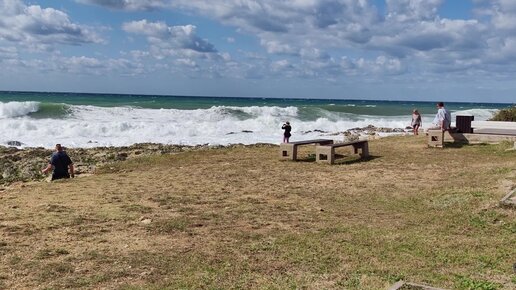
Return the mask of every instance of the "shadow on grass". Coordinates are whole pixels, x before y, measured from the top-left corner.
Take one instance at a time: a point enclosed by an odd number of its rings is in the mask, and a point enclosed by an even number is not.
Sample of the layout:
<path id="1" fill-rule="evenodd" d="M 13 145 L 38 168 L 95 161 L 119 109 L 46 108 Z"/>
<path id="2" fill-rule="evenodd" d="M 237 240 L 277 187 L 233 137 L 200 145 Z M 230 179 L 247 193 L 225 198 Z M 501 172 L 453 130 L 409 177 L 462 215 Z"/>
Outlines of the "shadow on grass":
<path id="1" fill-rule="evenodd" d="M 496 144 L 482 143 L 474 143 L 462 142 L 458 141 L 460 142 L 445 142 L 444 144 L 444 148 L 456 148 L 458 149 L 466 147 L 470 147 L 487 148 L 493 148 L 493 144 L 494 145 Z"/>
<path id="2" fill-rule="evenodd" d="M 342 165 L 360 163 L 370 161 L 379 158 L 383 157 L 381 156 L 376 156 L 372 155 L 363 158 L 358 155 L 351 155 L 335 154 L 335 161 L 334 165 Z M 315 154 L 311 154 L 297 159 L 298 162 L 315 162 Z"/>
<path id="3" fill-rule="evenodd" d="M 445 142 L 444 144 L 444 148 L 464 148 L 462 147 L 467 146 L 471 145 L 465 142 Z"/>
<path id="4" fill-rule="evenodd" d="M 305 156 L 302 156 L 300 159 L 298 156 L 297 161 L 300 162 L 315 162 L 316 160 L 316 155 L 314 154 L 309 154 Z"/>
<path id="5" fill-rule="evenodd" d="M 367 157 L 358 157 L 355 155 L 348 156 L 342 155 L 336 155 L 336 159 L 334 165 L 349 165 L 359 163 L 368 162 L 375 159 L 382 158 L 382 156 L 379 156 L 371 155 Z"/>
<path id="6" fill-rule="evenodd" d="M 379 158 L 383 157 L 381 156 L 375 156 L 371 155 L 367 157 L 361 158 L 360 156 L 356 155 L 349 155 L 335 154 L 335 158 L 336 158 L 334 165 L 348 164 L 360 163 L 370 161 Z M 315 154 L 308 154 L 310 155 L 299 157 L 298 157 L 296 161 L 299 162 L 315 162 L 316 158 Z"/>

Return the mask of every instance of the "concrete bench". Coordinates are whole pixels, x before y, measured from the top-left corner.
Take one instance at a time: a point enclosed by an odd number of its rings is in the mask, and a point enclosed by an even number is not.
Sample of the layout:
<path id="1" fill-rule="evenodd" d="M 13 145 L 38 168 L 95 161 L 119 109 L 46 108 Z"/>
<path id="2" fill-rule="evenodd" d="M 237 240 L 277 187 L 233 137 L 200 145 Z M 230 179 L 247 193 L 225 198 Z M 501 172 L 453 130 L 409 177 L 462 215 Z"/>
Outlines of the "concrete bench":
<path id="1" fill-rule="evenodd" d="M 475 143 L 496 143 L 502 141 L 516 141 L 516 122 L 494 121 L 471 121 L 474 119 L 471 115 L 467 120 L 463 120 L 460 122 L 462 127 L 466 128 L 466 130 L 461 130 L 457 131 L 453 130 L 443 132 L 439 129 L 429 129 L 427 132 L 427 143 L 429 147 L 443 147 L 445 141 Z"/>
<path id="2" fill-rule="evenodd" d="M 478 134 L 482 134 L 505 135 L 516 135 L 516 122 L 492 121 L 471 121 L 471 128 L 473 129 L 473 133 Z"/>
<path id="3" fill-rule="evenodd" d="M 474 134 L 484 134 L 503 135 L 512 135 L 516 136 L 516 129 L 511 129 L 491 128 L 474 128 L 473 131 Z"/>
<path id="4" fill-rule="evenodd" d="M 307 140 L 294 142 L 285 143 L 281 143 L 280 146 L 280 158 L 283 159 L 293 160 L 293 161 L 297 160 L 297 155 L 298 147 L 304 145 L 309 145 L 313 144 L 320 145 L 333 144 L 333 140 L 329 139 L 315 139 L 311 140 Z"/>
<path id="5" fill-rule="evenodd" d="M 361 141 L 354 141 L 350 142 L 327 145 L 316 146 L 316 162 L 323 162 L 331 164 L 334 164 L 335 160 L 335 148 L 348 146 L 352 146 L 356 155 L 360 148 L 360 154 L 362 158 L 369 156 L 368 141 L 364 140 Z"/>
<path id="6" fill-rule="evenodd" d="M 471 127 L 474 128 L 486 128 L 505 129 L 516 129 L 516 122 L 498 121 L 472 121 L 471 123 Z"/>
<path id="7" fill-rule="evenodd" d="M 428 147 L 436 147 L 443 148 L 444 146 L 445 133 L 451 134 L 448 132 L 450 131 L 443 131 L 440 129 L 429 129 L 427 132 L 427 141 Z"/>

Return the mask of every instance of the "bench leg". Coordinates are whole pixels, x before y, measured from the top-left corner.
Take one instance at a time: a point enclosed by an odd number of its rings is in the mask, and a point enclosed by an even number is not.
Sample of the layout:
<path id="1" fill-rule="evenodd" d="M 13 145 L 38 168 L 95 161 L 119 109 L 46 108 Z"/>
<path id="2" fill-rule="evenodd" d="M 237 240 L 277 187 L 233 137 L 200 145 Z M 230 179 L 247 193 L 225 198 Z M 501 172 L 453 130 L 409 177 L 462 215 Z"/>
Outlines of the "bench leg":
<path id="1" fill-rule="evenodd" d="M 297 146 L 293 144 L 285 143 L 281 143 L 280 146 L 280 157 L 281 159 L 294 160 L 294 161 L 297 160 Z"/>
<path id="2" fill-rule="evenodd" d="M 332 147 L 330 151 L 329 162 L 327 163 L 331 164 L 334 164 L 335 162 L 335 149 Z"/>
<path id="3" fill-rule="evenodd" d="M 325 146 L 317 146 L 316 149 L 316 162 L 319 163 L 325 163 L 334 164 L 335 159 L 334 148 Z"/>
<path id="4" fill-rule="evenodd" d="M 366 141 L 365 144 L 364 142 L 361 148 L 361 157 L 364 158 L 369 157 L 369 153 L 368 144 Z"/>
<path id="5" fill-rule="evenodd" d="M 428 130 L 427 134 L 427 143 L 429 147 L 438 147 L 442 148 L 444 145 L 444 132 L 440 130 Z"/>
<path id="6" fill-rule="evenodd" d="M 294 145 L 292 147 L 292 160 L 294 161 L 298 160 L 297 159 L 298 146 Z"/>
<path id="7" fill-rule="evenodd" d="M 325 149 L 320 146 L 316 146 L 316 163 L 325 162 L 327 158 L 327 153 Z"/>

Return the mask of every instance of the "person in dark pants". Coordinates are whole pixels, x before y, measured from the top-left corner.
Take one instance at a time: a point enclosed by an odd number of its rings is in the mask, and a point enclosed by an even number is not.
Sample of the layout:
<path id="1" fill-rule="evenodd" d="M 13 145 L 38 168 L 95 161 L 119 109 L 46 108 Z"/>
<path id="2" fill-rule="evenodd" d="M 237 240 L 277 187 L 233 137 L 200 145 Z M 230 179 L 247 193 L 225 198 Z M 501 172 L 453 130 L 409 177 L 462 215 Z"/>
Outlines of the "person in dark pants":
<path id="1" fill-rule="evenodd" d="M 287 123 L 283 124 L 282 129 L 284 130 L 284 134 L 283 143 L 288 143 L 291 135 L 291 129 L 292 129 L 289 122 L 285 122 Z"/>
<path id="2" fill-rule="evenodd" d="M 438 111 L 435 118 L 434 119 L 433 124 L 437 127 L 433 128 L 429 128 L 432 129 L 440 129 L 444 132 L 450 129 L 451 121 L 451 114 L 445 107 L 443 102 L 441 102 L 437 103 L 437 105 Z"/>
<path id="3" fill-rule="evenodd" d="M 52 180 L 74 177 L 74 170 L 73 163 L 70 158 L 64 150 L 61 144 L 56 144 L 55 149 L 57 151 L 53 153 L 49 162 L 46 168 L 42 170 L 42 173 L 46 174 L 53 168 Z"/>
<path id="4" fill-rule="evenodd" d="M 413 111 L 412 118 L 411 127 L 412 125 L 414 135 L 418 135 L 418 131 L 422 124 L 422 119 L 420 114 L 417 109 L 414 109 Z"/>

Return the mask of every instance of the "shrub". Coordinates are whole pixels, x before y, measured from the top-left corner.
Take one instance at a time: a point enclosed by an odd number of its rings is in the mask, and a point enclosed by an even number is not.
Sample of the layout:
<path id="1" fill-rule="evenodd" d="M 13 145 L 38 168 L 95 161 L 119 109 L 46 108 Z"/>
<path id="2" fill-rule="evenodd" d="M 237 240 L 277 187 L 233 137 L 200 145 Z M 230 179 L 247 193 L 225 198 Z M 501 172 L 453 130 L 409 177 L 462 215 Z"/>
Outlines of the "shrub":
<path id="1" fill-rule="evenodd" d="M 514 106 L 508 108 L 499 110 L 490 120 L 491 121 L 509 121 L 516 122 L 516 105 L 512 105 Z"/>

